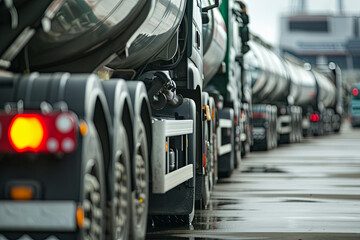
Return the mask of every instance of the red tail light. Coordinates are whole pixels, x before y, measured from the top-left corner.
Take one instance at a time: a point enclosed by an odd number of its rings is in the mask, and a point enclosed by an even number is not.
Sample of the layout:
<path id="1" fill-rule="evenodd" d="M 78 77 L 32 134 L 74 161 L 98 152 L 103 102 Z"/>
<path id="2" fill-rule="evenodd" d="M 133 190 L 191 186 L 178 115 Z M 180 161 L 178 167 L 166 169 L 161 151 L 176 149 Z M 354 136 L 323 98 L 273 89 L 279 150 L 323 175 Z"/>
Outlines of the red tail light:
<path id="1" fill-rule="evenodd" d="M 317 114 L 311 114 L 310 119 L 312 122 L 318 122 L 319 120 L 319 115 Z"/>
<path id="2" fill-rule="evenodd" d="M 32 151 L 37 152 L 44 143 L 45 137 L 47 135 L 45 126 L 44 121 L 39 115 L 33 114 L 19 114 L 14 117 L 11 122 L 8 131 L 8 137 L 10 142 L 12 146 L 17 152 Z"/>
<path id="3" fill-rule="evenodd" d="M 359 92 L 359 90 L 357 88 L 353 88 L 352 93 L 354 96 L 358 96 Z"/>
<path id="4" fill-rule="evenodd" d="M 77 127 L 76 123 L 77 121 L 76 117 L 73 113 L 55 112 L 48 114 L 35 113 L 13 114 L 8 114 L 0 113 L 0 152 L 29 152 L 52 153 L 69 153 L 74 151 L 77 143 L 76 132 Z"/>
<path id="5" fill-rule="evenodd" d="M 238 123 L 238 116 L 236 114 L 234 117 L 234 124 L 237 125 Z"/>
<path id="6" fill-rule="evenodd" d="M 257 113 L 253 112 L 252 115 L 252 116 L 254 119 L 258 118 L 258 119 L 262 118 L 266 118 L 266 113 Z"/>

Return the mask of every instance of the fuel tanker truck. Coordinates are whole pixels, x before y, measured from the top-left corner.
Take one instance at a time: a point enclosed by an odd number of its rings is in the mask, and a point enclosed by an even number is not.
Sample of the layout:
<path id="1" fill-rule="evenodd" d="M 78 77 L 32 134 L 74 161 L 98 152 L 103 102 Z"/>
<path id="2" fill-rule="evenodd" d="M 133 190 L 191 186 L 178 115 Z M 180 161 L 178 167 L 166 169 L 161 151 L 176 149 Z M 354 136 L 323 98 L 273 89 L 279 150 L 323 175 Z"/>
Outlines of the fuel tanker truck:
<path id="1" fill-rule="evenodd" d="M 341 127 L 343 115 L 342 79 L 341 70 L 334 62 L 330 62 L 327 66 L 319 66 L 315 67 L 308 64 L 304 66 L 311 71 L 316 81 L 316 92 L 317 94 L 315 104 L 313 111 L 310 115 L 310 133 L 313 135 L 320 135 L 329 134 L 333 132 L 339 132 Z"/>
<path id="2" fill-rule="evenodd" d="M 297 59 L 290 55 L 283 55 L 289 76 L 291 81 L 288 99 L 296 105 L 301 107 L 302 115 L 302 121 L 300 130 L 303 136 L 311 135 L 319 135 L 328 134 L 334 132 L 339 132 L 341 127 L 343 114 L 342 76 L 340 67 L 333 62 L 331 62 L 325 66 L 312 66 Z"/>
<path id="3" fill-rule="evenodd" d="M 234 168 L 236 168 L 240 162 L 241 158 L 241 127 L 240 123 L 241 105 L 241 65 L 243 52 L 243 48 L 246 44 L 246 40 L 248 32 L 243 31 L 246 34 L 241 34 L 241 28 L 248 24 L 244 18 L 248 16 L 244 12 L 240 1 L 230 1 L 223 1 L 219 9 L 220 12 L 214 11 L 210 18 L 209 24 L 203 25 L 204 47 L 204 83 L 205 89 L 215 100 L 217 115 L 216 135 L 217 139 L 217 165 L 219 176 L 224 177 L 230 176 Z M 215 41 L 210 42 L 214 37 Z M 211 28 L 213 24 L 216 28 Z"/>
<path id="4" fill-rule="evenodd" d="M 341 110 L 341 96 L 337 96 L 336 89 L 341 89 L 341 84 L 339 72 L 339 68 L 333 63 L 329 65 L 331 69 L 331 75 L 327 74 L 308 64 L 304 64 L 301 60 L 289 55 L 283 58 L 273 52 L 271 47 L 255 36 L 253 36 L 249 44 L 251 50 L 245 57 L 245 70 L 247 75 L 250 76 L 252 84 L 252 104 L 253 142 L 252 149 L 257 150 L 267 150 L 276 147 L 278 143 L 300 142 L 304 134 L 309 132 L 315 135 L 321 135 L 325 132 L 338 131 L 341 124 L 340 112 L 334 109 Z"/>
<path id="5" fill-rule="evenodd" d="M 203 44 L 225 43 L 225 29 L 217 12 L 211 10 L 219 4 L 202 3 L 194 0 L 182 1 L 159 0 L 81 1 L 70 0 L 58 1 L 8 1 L 0 1 L 1 22 L 0 28 L 0 239 L 145 239 L 147 221 L 154 225 L 172 222 L 190 224 L 194 216 L 195 205 L 205 206 L 209 197 L 209 192 L 216 178 L 216 150 L 223 154 L 232 148 L 235 111 L 240 107 L 233 102 L 234 109 L 226 111 L 228 122 L 220 122 L 221 127 L 231 129 L 230 135 L 226 130 L 225 148 L 216 149 L 215 126 L 215 101 L 203 89 Z M 207 21 L 217 33 L 203 41 L 202 23 Z M 205 64 L 206 72 L 216 72 L 219 67 L 217 63 Z M 224 97 L 226 102 L 236 95 L 229 87 L 224 87 L 230 93 Z"/>

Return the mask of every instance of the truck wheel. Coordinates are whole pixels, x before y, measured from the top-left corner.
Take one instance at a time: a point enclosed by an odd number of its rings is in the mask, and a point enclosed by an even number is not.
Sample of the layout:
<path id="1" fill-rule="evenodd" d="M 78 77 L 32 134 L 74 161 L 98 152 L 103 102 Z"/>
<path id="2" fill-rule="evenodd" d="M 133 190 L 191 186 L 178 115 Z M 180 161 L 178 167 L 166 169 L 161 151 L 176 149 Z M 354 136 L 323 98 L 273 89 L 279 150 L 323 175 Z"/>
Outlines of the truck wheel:
<path id="1" fill-rule="evenodd" d="M 104 179 L 102 179 L 99 167 L 95 160 L 89 160 L 84 177 L 84 190 L 83 194 L 84 198 L 83 202 L 84 214 L 84 239 L 104 239 L 105 229 L 105 223 L 104 219 L 105 213 L 105 198 Z"/>
<path id="2" fill-rule="evenodd" d="M 121 154 L 115 163 L 114 176 L 114 198 L 113 203 L 114 229 L 110 230 L 114 232 L 114 239 L 127 239 L 129 234 L 130 221 L 131 217 L 131 212 L 129 207 L 131 200 L 130 170 L 129 165 L 129 161 L 125 158 L 130 155 Z"/>
<path id="3" fill-rule="evenodd" d="M 210 182 L 209 176 L 209 172 L 208 174 L 204 176 L 204 179 L 202 189 L 202 208 L 205 209 L 206 209 L 209 203 L 210 197 L 210 185 L 209 180 Z"/>
<path id="4" fill-rule="evenodd" d="M 209 134 L 208 125 L 210 123 L 206 123 L 204 140 L 205 138 L 206 160 L 207 161 L 205 173 L 202 185 L 202 205 L 203 209 L 206 209 L 210 199 L 210 182 L 211 166 L 209 153 L 210 149 L 209 150 L 210 144 L 207 144 L 210 142 L 210 138 Z"/>
<path id="5" fill-rule="evenodd" d="M 271 148 L 272 150 L 272 138 L 273 140 L 270 127 L 266 129 L 266 133 L 265 137 L 266 141 L 265 146 L 263 150 L 266 151 L 270 150 Z"/>
<path id="6" fill-rule="evenodd" d="M 139 125 L 136 144 L 136 150 L 134 160 L 134 181 L 135 190 L 132 194 L 132 239 L 145 239 L 146 230 L 147 222 L 148 206 L 149 196 L 149 164 L 147 143 L 144 125 L 139 123 L 137 124 Z"/>
<path id="7" fill-rule="evenodd" d="M 247 143 L 243 142 L 241 144 L 241 157 L 245 157 L 246 153 L 246 144 Z"/>

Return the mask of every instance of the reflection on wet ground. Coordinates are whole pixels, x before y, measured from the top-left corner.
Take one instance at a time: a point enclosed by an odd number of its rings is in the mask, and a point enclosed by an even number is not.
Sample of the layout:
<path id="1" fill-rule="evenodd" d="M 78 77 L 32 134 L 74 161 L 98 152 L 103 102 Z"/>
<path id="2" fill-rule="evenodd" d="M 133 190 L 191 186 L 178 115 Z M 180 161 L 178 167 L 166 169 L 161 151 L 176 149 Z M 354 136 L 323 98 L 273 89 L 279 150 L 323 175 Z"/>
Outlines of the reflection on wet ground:
<path id="1" fill-rule="evenodd" d="M 192 226 L 182 227 L 170 226 L 166 229 L 154 228 L 148 230 L 147 239 L 192 239 L 196 240 L 215 239 L 272 239 L 280 240 L 284 239 L 299 240 L 360 240 L 360 133 L 360 129 L 352 130 L 347 124 L 339 135 L 334 135 L 318 138 L 309 138 L 300 144 L 287 145 L 271 151 L 250 153 L 241 163 L 241 167 L 234 172 L 231 178 L 223 179 L 215 186 L 208 209 L 204 210 L 197 210 Z"/>
<path id="2" fill-rule="evenodd" d="M 245 233 L 241 235 L 239 234 L 231 236 L 226 236 L 227 234 L 220 235 L 215 233 L 211 235 L 201 234 L 197 234 L 201 237 L 193 237 L 194 234 L 184 234 L 180 236 L 176 236 L 176 234 L 173 236 L 158 236 L 154 238 L 151 236 L 146 239 L 159 240 L 215 240 L 219 239 L 224 240 L 290 240 L 288 239 L 295 240 L 359 240 L 359 235 L 355 234 L 337 233 L 329 235 L 330 234 L 314 233 L 285 233 L 287 234 L 281 233 Z M 231 233 L 227 235 L 231 235 Z"/>
<path id="3" fill-rule="evenodd" d="M 254 167 L 255 166 L 251 166 L 246 169 L 241 171 L 244 173 L 285 173 L 284 171 L 275 167 L 262 166 L 258 166 Z"/>

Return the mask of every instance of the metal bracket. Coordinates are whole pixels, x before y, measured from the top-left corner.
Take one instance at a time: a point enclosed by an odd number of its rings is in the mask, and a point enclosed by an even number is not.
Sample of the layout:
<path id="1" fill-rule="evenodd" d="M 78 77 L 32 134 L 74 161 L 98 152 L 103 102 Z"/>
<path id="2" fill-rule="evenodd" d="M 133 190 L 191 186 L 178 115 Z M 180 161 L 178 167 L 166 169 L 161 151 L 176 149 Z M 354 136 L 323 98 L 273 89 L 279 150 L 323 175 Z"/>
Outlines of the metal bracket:
<path id="1" fill-rule="evenodd" d="M 153 135 L 153 142 L 156 143 L 152 152 L 152 156 L 153 162 L 152 161 L 153 181 L 153 193 L 163 194 L 164 193 L 193 177 L 193 163 L 185 166 L 166 174 L 166 138 L 173 136 L 179 136 L 193 133 L 193 120 L 172 120 L 158 119 L 154 118 L 152 121 Z"/>
<path id="2" fill-rule="evenodd" d="M 219 119 L 219 126 L 217 129 L 217 135 L 218 141 L 217 139 L 218 147 L 218 152 L 219 156 L 221 156 L 232 151 L 232 147 L 231 143 L 223 145 L 221 145 L 222 133 L 221 129 L 224 128 L 231 129 L 232 127 L 232 121 L 228 119 Z"/>

